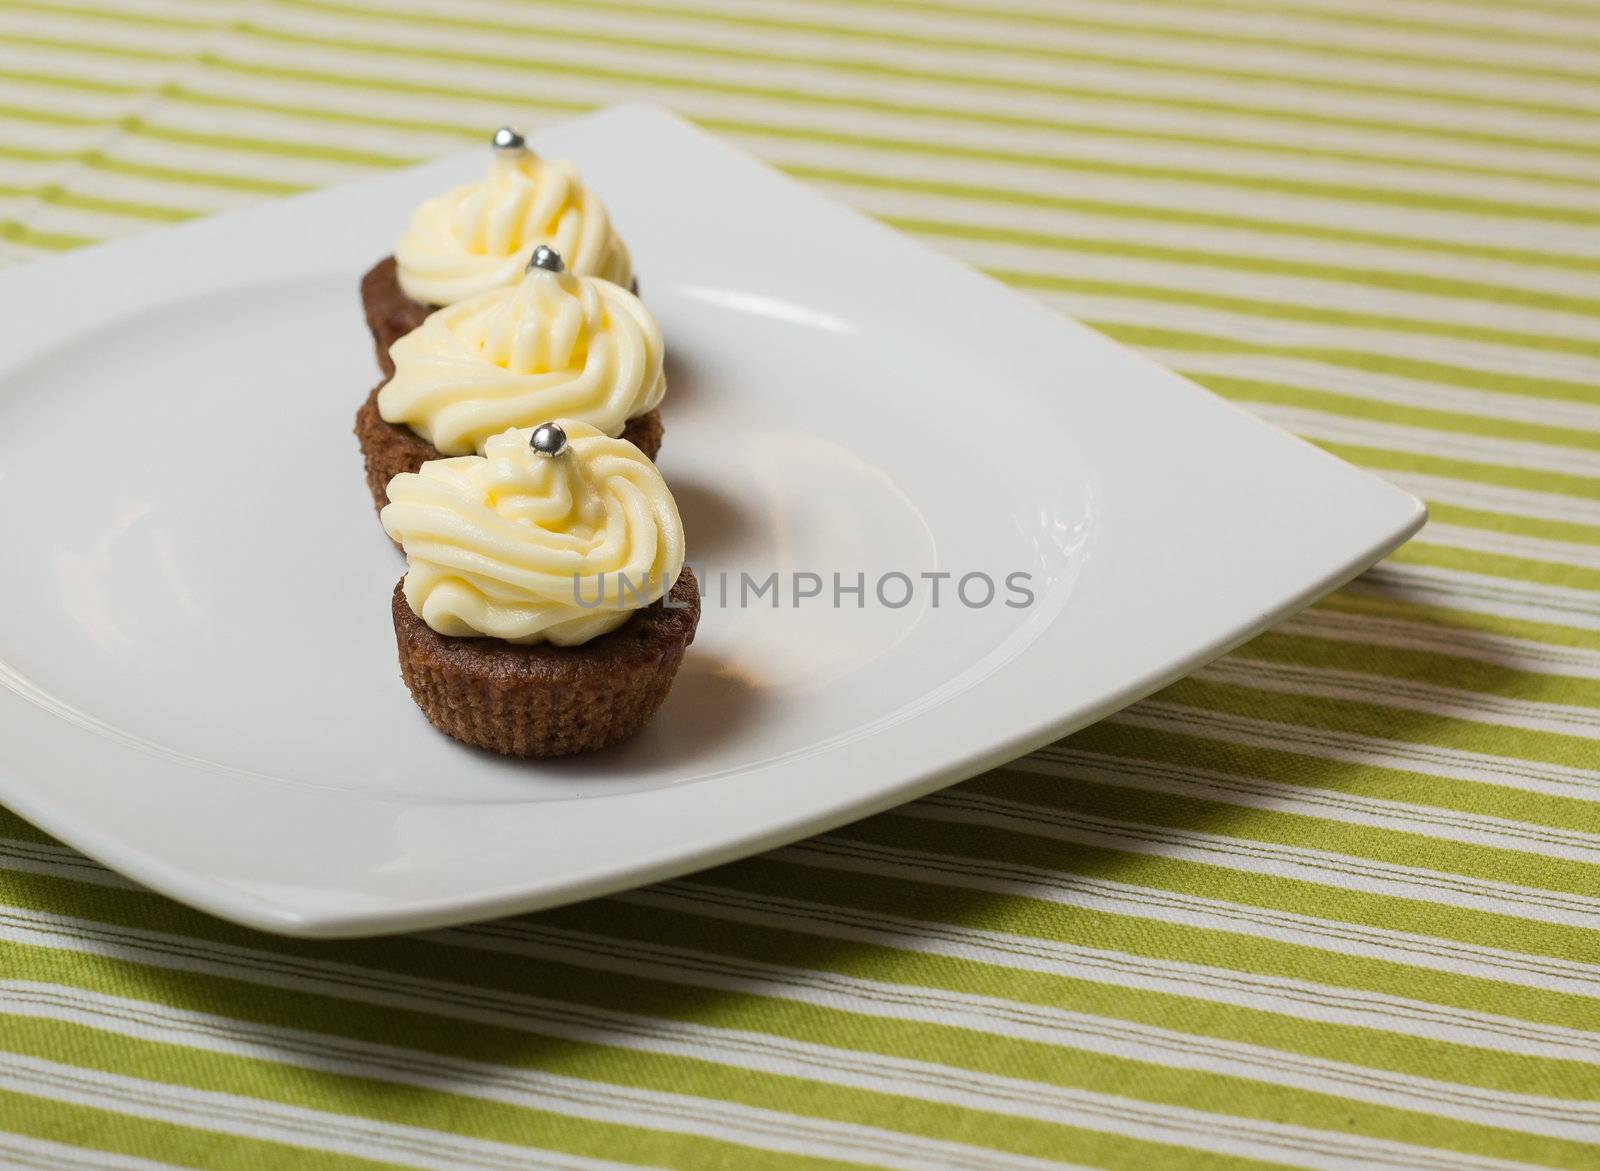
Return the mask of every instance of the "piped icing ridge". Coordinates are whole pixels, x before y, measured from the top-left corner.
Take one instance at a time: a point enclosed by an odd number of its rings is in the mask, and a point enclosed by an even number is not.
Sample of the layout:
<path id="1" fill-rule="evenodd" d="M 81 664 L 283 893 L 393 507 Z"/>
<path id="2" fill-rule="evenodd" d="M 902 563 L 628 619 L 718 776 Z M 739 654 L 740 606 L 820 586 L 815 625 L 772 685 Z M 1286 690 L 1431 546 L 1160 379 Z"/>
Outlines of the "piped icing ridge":
<path id="1" fill-rule="evenodd" d="M 604 205 L 581 180 L 574 164 L 564 160 L 546 160 L 524 147 L 513 151 L 496 151 L 484 178 L 457 187 L 418 206 L 395 247 L 399 284 L 408 297 L 427 305 L 449 305 L 494 288 L 515 283 L 533 246 L 543 243 L 560 250 L 571 272 L 604 278 L 627 288 L 634 278 L 628 249 L 614 230 Z"/>
<path id="2" fill-rule="evenodd" d="M 509 430 L 488 440 L 484 454 L 435 460 L 391 480 L 381 519 L 387 533 L 404 548 L 408 562 L 403 593 L 410 608 L 434 631 L 446 636 L 498 638 L 518 644 L 577 645 L 617 628 L 635 611 L 661 598 L 678 578 L 685 560 L 684 534 L 676 504 L 658 470 L 636 447 L 578 420 L 561 419 L 567 442 L 560 455 L 545 455 L 530 446 L 533 428 Z"/>
<path id="3" fill-rule="evenodd" d="M 389 349 L 396 373 L 378 392 L 378 409 L 384 421 L 408 426 L 448 456 L 480 451 L 489 438 L 511 427 L 526 427 L 554 417 L 577 418 L 614 437 L 621 434 L 628 421 L 654 410 L 665 394 L 661 329 L 644 305 L 626 289 L 602 279 L 531 267 L 515 286 L 496 289 L 437 311 Z"/>

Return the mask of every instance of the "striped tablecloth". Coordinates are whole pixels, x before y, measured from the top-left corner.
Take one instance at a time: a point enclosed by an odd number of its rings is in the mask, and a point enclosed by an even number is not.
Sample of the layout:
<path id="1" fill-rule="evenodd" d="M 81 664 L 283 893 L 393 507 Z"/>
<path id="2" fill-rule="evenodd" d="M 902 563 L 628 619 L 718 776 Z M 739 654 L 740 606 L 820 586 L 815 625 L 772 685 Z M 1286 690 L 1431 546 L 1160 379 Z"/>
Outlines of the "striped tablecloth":
<path id="1" fill-rule="evenodd" d="M 1600 117 L 1600 6 L 1571 0 L 869 0 L 69 0 L 0 0 L 0 244 L 10 262 L 459 149 L 506 119 L 535 125 L 621 98 L 656 98 L 798 176 L 1157 357 L 1217 392 L 1428 499 L 1434 519 L 1418 539 L 1350 588 L 1191 678 L 1103 724 L 935 798 L 745 863 L 575 908 L 417 937 L 342 945 L 286 942 L 231 928 L 134 888 L 11 817 L 0 824 L 0 1164 L 49 1168 L 898 1167 L 1399 1167 L 1600 1166 Z"/>

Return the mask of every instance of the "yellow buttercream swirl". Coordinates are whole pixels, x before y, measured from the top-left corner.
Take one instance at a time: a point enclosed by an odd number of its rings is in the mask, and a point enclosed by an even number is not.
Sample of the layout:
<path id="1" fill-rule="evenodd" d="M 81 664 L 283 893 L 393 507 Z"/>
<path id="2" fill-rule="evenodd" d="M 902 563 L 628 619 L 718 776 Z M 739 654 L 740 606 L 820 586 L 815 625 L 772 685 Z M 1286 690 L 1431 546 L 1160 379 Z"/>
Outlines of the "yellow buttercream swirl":
<path id="1" fill-rule="evenodd" d="M 685 558 L 684 534 L 675 501 L 655 466 L 634 446 L 577 420 L 559 420 L 569 439 L 565 453 L 546 457 L 530 448 L 531 429 L 509 430 L 488 440 L 484 454 L 426 462 L 417 474 L 398 474 L 388 484 L 389 503 L 380 514 L 385 531 L 404 548 L 409 563 L 403 590 L 411 609 L 433 630 L 447 636 L 499 638 L 514 643 L 580 644 L 618 627 L 635 611 L 662 597 L 679 577 Z"/>
<path id="2" fill-rule="evenodd" d="M 455 188 L 420 205 L 395 246 L 399 284 L 408 297 L 425 304 L 447 306 L 490 289 L 515 283 L 535 245 L 546 244 L 560 251 L 569 270 L 582 275 L 597 276 L 627 287 L 633 276 L 630 256 L 599 199 L 581 182 L 576 166 L 565 160 L 543 160 L 530 150 L 495 154 L 485 178 Z"/>
<path id="3" fill-rule="evenodd" d="M 437 311 L 390 348 L 396 373 L 378 394 L 378 411 L 387 422 L 407 425 L 447 455 L 469 454 L 509 427 L 532 426 L 555 417 L 579 418 L 611 436 L 620 435 L 628 421 L 655 409 L 665 393 L 662 335 L 658 324 L 636 296 L 609 281 L 534 268 L 514 287 L 496 289 Z"/>

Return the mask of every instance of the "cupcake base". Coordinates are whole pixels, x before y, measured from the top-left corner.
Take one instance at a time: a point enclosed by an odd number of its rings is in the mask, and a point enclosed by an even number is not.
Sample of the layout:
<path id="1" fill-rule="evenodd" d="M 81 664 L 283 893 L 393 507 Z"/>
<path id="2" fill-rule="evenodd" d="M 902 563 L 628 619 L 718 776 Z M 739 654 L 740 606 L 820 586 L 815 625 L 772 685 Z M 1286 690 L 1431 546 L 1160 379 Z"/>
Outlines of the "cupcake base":
<path id="1" fill-rule="evenodd" d="M 362 277 L 360 286 L 361 296 L 366 319 L 374 340 L 377 361 L 386 378 L 391 377 L 395 371 L 388 350 L 394 342 L 417 327 L 437 307 L 415 301 L 405 294 L 399 283 L 396 259 L 392 255 L 380 261 Z"/>
<path id="2" fill-rule="evenodd" d="M 360 444 L 364 460 L 367 485 L 379 513 L 388 502 L 387 485 L 395 474 L 418 471 L 422 463 L 447 457 L 432 444 L 407 426 L 392 424 L 382 418 L 376 401 L 384 383 L 380 383 L 370 394 L 356 414 L 354 430 Z M 628 420 L 620 437 L 635 445 L 652 461 L 656 458 L 665 430 L 658 410 L 654 409 L 644 415 Z"/>
<path id="3" fill-rule="evenodd" d="M 361 277 L 360 290 L 365 316 L 374 341 L 377 362 L 385 377 L 392 377 L 394 369 L 389 353 L 390 346 L 401 337 L 418 327 L 438 306 L 418 302 L 409 297 L 400 286 L 396 258 L 390 254 Z M 630 291 L 638 295 L 638 282 L 636 277 L 630 284 Z"/>
<path id="4" fill-rule="evenodd" d="M 435 632 L 409 608 L 400 582 L 393 593 L 392 606 L 402 676 L 419 708 L 436 728 L 459 741 L 498 753 L 522 757 L 556 757 L 603 748 L 633 735 L 651 718 L 666 698 L 687 647 L 692 643 L 700 612 L 698 589 L 693 572 L 686 567 L 665 599 L 639 611 L 614 631 L 577 646 L 517 645 L 496 639 L 447 637 Z"/>

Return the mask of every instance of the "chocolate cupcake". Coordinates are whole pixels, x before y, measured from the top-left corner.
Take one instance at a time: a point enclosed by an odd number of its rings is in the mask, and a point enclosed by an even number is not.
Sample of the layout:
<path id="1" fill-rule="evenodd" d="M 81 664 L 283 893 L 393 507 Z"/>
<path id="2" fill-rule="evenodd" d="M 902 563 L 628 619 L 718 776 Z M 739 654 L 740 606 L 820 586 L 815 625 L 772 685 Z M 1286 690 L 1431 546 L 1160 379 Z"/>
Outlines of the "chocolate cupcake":
<path id="1" fill-rule="evenodd" d="M 519 284 L 490 291 L 438 311 L 391 347 L 394 376 L 374 389 L 356 415 L 356 432 L 363 452 L 369 489 L 380 511 L 387 502 L 385 489 L 395 475 L 415 471 L 426 461 L 483 451 L 486 441 L 511 427 L 530 427 L 552 417 L 572 418 L 632 443 L 653 460 L 664 434 L 657 407 L 665 393 L 662 332 L 648 310 L 630 292 L 609 281 L 567 272 L 559 252 L 540 245 Z"/>
<path id="2" fill-rule="evenodd" d="M 556 756 L 602 748 L 636 733 L 662 705 L 700 616 L 698 588 L 684 561 L 684 537 L 675 502 L 655 466 L 630 444 L 574 419 L 498 434 L 485 444 L 485 454 L 437 460 L 395 478 L 381 521 L 406 554 L 409 567 L 392 600 L 402 676 L 423 713 L 438 729 L 463 742 L 505 754 L 528 757 Z"/>
<path id="3" fill-rule="evenodd" d="M 386 375 L 392 373 L 388 348 L 436 309 L 517 281 L 531 249 L 542 243 L 560 250 L 569 268 L 579 275 L 600 277 L 626 288 L 635 286 L 630 256 L 599 199 L 583 184 L 572 162 L 540 159 L 517 131 L 504 126 L 493 137 L 494 156 L 485 177 L 428 200 L 417 208 L 391 255 L 378 263 L 361 280 L 361 296 L 380 366 Z"/>

